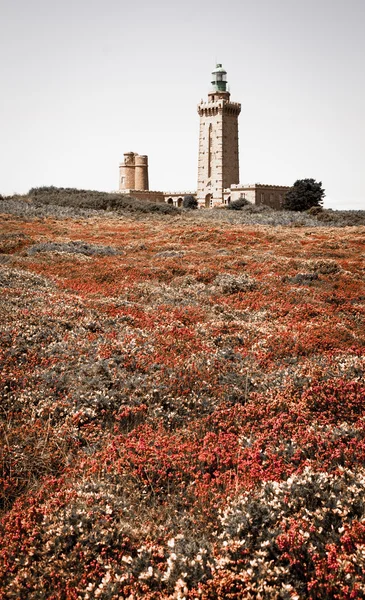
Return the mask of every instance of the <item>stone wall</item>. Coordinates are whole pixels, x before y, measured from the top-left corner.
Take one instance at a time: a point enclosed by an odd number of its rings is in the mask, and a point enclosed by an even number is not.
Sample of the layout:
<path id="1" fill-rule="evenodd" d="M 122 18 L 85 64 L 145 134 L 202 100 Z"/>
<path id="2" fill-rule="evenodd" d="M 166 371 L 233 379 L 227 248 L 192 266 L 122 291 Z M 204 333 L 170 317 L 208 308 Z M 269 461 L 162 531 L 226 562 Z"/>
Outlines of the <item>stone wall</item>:
<path id="1" fill-rule="evenodd" d="M 165 200 L 166 203 L 172 205 L 179 207 L 181 207 L 185 196 L 192 196 L 196 197 L 196 192 L 194 191 L 187 191 L 179 192 L 173 191 L 175 192 L 164 192 L 164 196 Z"/>
<path id="2" fill-rule="evenodd" d="M 126 189 L 128 190 L 119 190 L 119 191 L 132 197 L 139 200 L 144 200 L 152 202 L 163 203 L 165 202 L 165 197 L 164 192 L 143 190 Z"/>
<path id="3" fill-rule="evenodd" d="M 275 209 L 281 209 L 287 192 L 291 189 L 290 186 L 282 186 L 270 185 L 256 184 L 256 199 L 255 201 L 256 205 L 265 205 Z"/>

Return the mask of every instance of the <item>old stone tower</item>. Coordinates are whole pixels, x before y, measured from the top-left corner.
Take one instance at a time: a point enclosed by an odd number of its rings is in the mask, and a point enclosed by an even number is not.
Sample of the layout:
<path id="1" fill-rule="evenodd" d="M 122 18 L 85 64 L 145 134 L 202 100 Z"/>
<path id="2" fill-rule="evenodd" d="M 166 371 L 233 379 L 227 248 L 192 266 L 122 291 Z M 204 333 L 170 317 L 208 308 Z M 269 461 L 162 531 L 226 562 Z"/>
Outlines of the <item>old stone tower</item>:
<path id="1" fill-rule="evenodd" d="M 144 155 L 139 155 L 133 152 L 124 153 L 124 162 L 119 167 L 119 191 L 132 190 L 138 190 L 142 191 L 149 190 L 148 171 L 148 158 Z"/>
<path id="2" fill-rule="evenodd" d="M 224 203 L 224 190 L 235 184 L 239 183 L 238 125 L 238 119 L 241 109 L 241 104 L 230 102 L 230 94 L 227 90 L 227 74 L 220 63 L 212 73 L 212 90 L 208 95 L 208 102 L 202 102 L 197 106 L 200 117 L 199 153 L 198 164 L 198 180 L 197 199 L 200 207 L 211 207 Z"/>

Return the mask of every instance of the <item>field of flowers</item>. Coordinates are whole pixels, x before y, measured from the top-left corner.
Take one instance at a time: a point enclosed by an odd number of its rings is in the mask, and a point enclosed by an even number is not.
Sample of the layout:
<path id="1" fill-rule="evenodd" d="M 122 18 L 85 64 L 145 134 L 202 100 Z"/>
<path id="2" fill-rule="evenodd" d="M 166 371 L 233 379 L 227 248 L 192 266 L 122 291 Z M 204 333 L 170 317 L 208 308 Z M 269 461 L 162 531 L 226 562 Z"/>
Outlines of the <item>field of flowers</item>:
<path id="1" fill-rule="evenodd" d="M 204 216 L 198 214 L 27 218 L 11 214 L 1 216 L 0 249 L 1 336 L 0 359 L 0 599 L 29 600 L 154 599 L 198 600 L 249 599 L 353 599 L 365 598 L 365 227 L 281 227 L 235 224 Z"/>

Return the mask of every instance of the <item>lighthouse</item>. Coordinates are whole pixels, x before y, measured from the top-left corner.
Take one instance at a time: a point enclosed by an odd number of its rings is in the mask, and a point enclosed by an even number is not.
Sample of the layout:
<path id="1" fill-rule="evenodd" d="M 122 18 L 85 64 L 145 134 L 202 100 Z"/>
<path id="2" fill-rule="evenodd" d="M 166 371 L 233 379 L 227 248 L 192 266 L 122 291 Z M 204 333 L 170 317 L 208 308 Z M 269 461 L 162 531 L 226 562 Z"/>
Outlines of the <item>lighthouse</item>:
<path id="1" fill-rule="evenodd" d="M 223 192 L 233 184 L 239 184 L 238 120 L 241 109 L 241 104 L 230 101 L 230 94 L 227 82 L 227 73 L 221 64 L 217 64 L 215 69 L 212 73 L 211 83 L 212 87 L 208 95 L 208 101 L 198 104 L 198 112 L 200 119 L 197 198 L 199 206 L 208 208 L 223 204 Z"/>

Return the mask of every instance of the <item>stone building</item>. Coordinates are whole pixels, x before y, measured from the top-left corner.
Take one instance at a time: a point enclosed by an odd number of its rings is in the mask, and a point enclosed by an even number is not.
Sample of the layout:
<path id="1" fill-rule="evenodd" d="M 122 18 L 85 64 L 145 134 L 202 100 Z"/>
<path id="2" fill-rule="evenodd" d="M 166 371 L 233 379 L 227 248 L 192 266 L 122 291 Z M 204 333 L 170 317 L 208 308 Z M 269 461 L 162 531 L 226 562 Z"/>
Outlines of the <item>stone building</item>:
<path id="1" fill-rule="evenodd" d="M 243 198 L 256 205 L 266 205 L 275 209 L 281 209 L 287 192 L 291 188 L 287 186 L 267 185 L 263 184 L 258 183 L 254 184 L 243 184 L 233 185 L 224 191 L 223 196 L 223 204 L 226 205 L 233 201 Z"/>
<path id="2" fill-rule="evenodd" d="M 148 160 L 147 156 L 132 152 L 124 153 L 124 161 L 119 167 L 119 191 L 139 199 L 157 202 L 164 202 L 180 207 L 185 195 L 192 195 L 197 198 L 199 208 L 210 208 L 226 205 L 242 197 L 255 205 L 266 205 L 276 209 L 280 209 L 290 186 L 283 186 L 260 184 L 239 184 L 239 149 L 238 118 L 241 111 L 241 104 L 230 101 L 230 93 L 227 88 L 227 72 L 218 63 L 212 74 L 212 88 L 208 95 L 207 102 L 201 101 L 198 107 L 200 122 L 198 166 L 198 187 L 196 192 L 187 191 L 175 192 L 149 191 Z"/>

